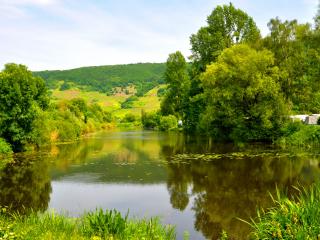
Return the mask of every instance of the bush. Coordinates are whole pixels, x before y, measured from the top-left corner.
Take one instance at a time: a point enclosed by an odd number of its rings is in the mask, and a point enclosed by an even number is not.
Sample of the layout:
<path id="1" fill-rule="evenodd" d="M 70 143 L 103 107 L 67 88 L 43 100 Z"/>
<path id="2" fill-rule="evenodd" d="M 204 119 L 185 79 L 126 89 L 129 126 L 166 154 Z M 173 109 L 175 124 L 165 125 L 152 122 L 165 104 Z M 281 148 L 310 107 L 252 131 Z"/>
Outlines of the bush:
<path id="1" fill-rule="evenodd" d="M 160 120 L 160 122 L 159 129 L 163 131 L 167 131 L 172 130 L 176 128 L 177 128 L 178 123 L 177 118 L 173 115 L 169 115 L 167 116 L 162 116 Z"/>
<path id="2" fill-rule="evenodd" d="M 143 128 L 148 129 L 153 129 L 157 128 L 160 124 L 160 117 L 161 117 L 159 112 L 153 112 L 147 113 L 143 111 L 142 110 L 141 116 L 141 120 L 143 127 Z"/>
<path id="3" fill-rule="evenodd" d="M 131 113 L 127 113 L 121 121 L 123 123 L 131 123 L 136 121 L 137 120 L 135 115 Z"/>
<path id="4" fill-rule="evenodd" d="M 10 144 L 6 142 L 3 138 L 0 138 L 0 154 L 3 154 L 12 153 L 12 150 Z"/>
<path id="5" fill-rule="evenodd" d="M 60 87 L 60 91 L 69 90 L 71 88 L 71 84 L 68 82 L 64 81 L 62 85 Z"/>
<path id="6" fill-rule="evenodd" d="M 139 100 L 138 99 L 138 97 L 136 96 L 132 96 L 128 98 L 122 103 L 121 104 L 121 108 L 124 109 L 128 109 L 133 107 L 134 100 L 135 101 Z"/>
<path id="7" fill-rule="evenodd" d="M 320 143 L 320 126 L 318 125 L 305 125 L 301 123 L 290 123 L 284 131 L 284 136 L 280 138 L 277 142 L 281 144 L 282 145 L 291 145 L 300 146 L 315 145 L 319 145 Z"/>

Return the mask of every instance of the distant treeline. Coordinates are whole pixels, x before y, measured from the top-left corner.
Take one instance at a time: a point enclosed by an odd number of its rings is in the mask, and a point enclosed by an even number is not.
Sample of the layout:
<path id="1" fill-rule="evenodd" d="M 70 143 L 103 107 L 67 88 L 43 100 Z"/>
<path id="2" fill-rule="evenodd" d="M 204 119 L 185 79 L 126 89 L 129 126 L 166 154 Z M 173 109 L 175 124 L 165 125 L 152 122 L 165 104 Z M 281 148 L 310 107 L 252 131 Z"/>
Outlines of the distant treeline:
<path id="1" fill-rule="evenodd" d="M 163 75 L 165 70 L 165 63 L 137 63 L 139 64 L 118 65 L 85 67 L 68 70 L 62 70 L 33 72 L 35 75 L 43 78 L 49 88 L 54 89 L 58 87 L 59 81 L 63 80 L 64 84 L 62 88 L 67 89 L 69 84 L 73 84 L 84 87 L 85 89 L 90 90 L 104 92 L 108 94 L 112 94 L 112 89 L 116 87 L 126 87 L 132 85 L 134 85 L 137 91 L 135 95 L 141 96 L 156 86 L 160 84 L 164 83 Z"/>

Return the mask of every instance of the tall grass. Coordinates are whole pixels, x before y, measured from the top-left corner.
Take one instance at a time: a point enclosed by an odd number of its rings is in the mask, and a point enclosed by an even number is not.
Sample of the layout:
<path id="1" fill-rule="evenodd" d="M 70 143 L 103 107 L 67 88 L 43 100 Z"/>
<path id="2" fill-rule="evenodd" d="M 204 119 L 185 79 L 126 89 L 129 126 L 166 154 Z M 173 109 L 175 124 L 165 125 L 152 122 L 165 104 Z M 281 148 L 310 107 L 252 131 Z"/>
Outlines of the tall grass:
<path id="1" fill-rule="evenodd" d="M 108 211 L 98 210 L 95 212 L 86 214 L 79 218 L 70 218 L 53 213 L 46 213 L 42 214 L 36 213 L 32 213 L 27 216 L 22 216 L 18 214 L 12 214 L 0 213 L 0 239 L 24 239 L 28 240 L 47 239 L 96 239 L 111 239 L 115 240 L 130 239 L 134 239 L 138 240 L 142 239 L 169 240 L 176 238 L 174 226 L 162 226 L 156 218 L 153 218 L 149 220 L 145 219 L 140 220 L 134 219 L 129 220 L 128 215 L 122 216 L 117 210 Z"/>
<path id="2" fill-rule="evenodd" d="M 252 233 L 252 239 L 320 239 L 320 183 L 312 185 L 309 189 L 302 188 L 296 190 L 300 191 L 295 198 L 291 199 L 282 195 L 277 190 L 277 196 L 273 200 L 275 204 L 275 207 L 259 213 L 257 220 L 250 223 L 254 230 Z"/>

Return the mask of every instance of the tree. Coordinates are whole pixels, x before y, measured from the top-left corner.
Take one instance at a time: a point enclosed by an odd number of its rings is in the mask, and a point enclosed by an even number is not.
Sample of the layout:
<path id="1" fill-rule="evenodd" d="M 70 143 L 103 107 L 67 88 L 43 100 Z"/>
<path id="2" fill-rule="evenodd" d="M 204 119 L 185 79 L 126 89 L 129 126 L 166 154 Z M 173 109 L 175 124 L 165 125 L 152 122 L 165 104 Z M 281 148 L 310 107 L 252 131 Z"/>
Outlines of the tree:
<path id="1" fill-rule="evenodd" d="M 206 71 L 201 77 L 204 90 L 204 96 L 208 103 L 206 110 L 202 115 L 200 125 L 202 130 L 214 136 L 216 140 L 237 141 L 243 142 L 255 140 L 270 140 L 277 137 L 280 133 L 280 129 L 286 121 L 287 117 L 287 108 L 278 83 L 279 75 L 277 67 L 274 67 L 274 61 L 273 54 L 268 50 L 257 51 L 246 45 L 240 44 L 224 50 L 218 58 L 217 62 L 208 66 Z"/>
<path id="2" fill-rule="evenodd" d="M 234 7 L 231 2 L 229 5 L 217 6 L 208 17 L 207 20 L 208 26 L 200 28 L 197 34 L 193 34 L 190 39 L 192 47 L 192 59 L 200 71 L 205 71 L 206 65 L 214 61 L 225 48 L 228 48 L 235 44 L 242 43 L 252 44 L 257 42 L 260 38 L 260 32 L 252 18 L 243 11 Z"/>
<path id="3" fill-rule="evenodd" d="M 311 112 L 315 110 L 312 104 L 314 93 L 320 90 L 318 82 L 319 54 L 317 49 L 319 45 L 316 39 L 316 35 L 312 29 L 310 24 L 298 24 L 297 20 L 289 21 L 282 21 L 277 18 L 275 19 L 271 19 L 268 25 L 271 33 L 264 39 L 264 46 L 273 52 L 275 56 L 275 64 L 280 68 L 280 78 L 281 88 L 287 100 L 293 102 L 293 109 L 297 112 Z"/>
<path id="4" fill-rule="evenodd" d="M 184 127 L 189 132 L 195 132 L 197 129 L 200 114 L 205 110 L 207 104 L 204 98 L 203 91 L 199 75 L 206 70 L 207 65 L 214 62 L 224 49 L 240 43 L 246 43 L 255 47 L 259 42 L 260 38 L 260 32 L 252 18 L 243 11 L 239 9 L 237 9 L 230 3 L 229 5 L 217 6 L 208 17 L 207 20 L 208 25 L 199 29 L 197 33 L 192 35 L 190 39 L 192 54 L 191 58 L 192 62 L 190 72 L 191 86 L 184 113 Z"/>
<path id="5" fill-rule="evenodd" d="M 183 112 L 183 108 L 185 104 L 185 99 L 189 90 L 190 86 L 190 82 L 187 70 L 187 63 L 184 57 L 181 52 L 177 51 L 177 52 L 170 54 L 166 63 L 165 80 L 168 85 L 166 94 L 161 104 L 161 112 L 165 115 L 171 115 L 169 114 L 175 115 L 182 118 Z"/>
<path id="6" fill-rule="evenodd" d="M 320 2 L 319 0 L 317 13 L 314 19 L 315 21 L 315 26 L 316 30 L 320 30 Z"/>
<path id="7" fill-rule="evenodd" d="M 6 141 L 10 143 L 15 151 L 21 150 L 24 144 L 30 139 L 30 135 L 32 131 L 32 123 L 37 116 L 38 112 L 44 109 L 48 106 L 48 96 L 44 81 L 39 77 L 34 77 L 30 71 L 28 70 L 26 66 L 14 64 L 6 64 L 4 70 L 0 74 L 0 137 L 3 137 Z"/>

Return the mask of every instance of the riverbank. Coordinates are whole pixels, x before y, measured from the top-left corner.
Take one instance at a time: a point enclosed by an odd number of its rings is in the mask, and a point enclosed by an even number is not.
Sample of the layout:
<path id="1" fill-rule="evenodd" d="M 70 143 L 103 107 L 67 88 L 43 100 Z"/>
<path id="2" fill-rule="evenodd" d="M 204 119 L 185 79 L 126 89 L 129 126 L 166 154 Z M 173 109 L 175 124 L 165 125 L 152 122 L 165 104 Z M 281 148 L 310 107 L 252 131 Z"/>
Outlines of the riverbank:
<path id="1" fill-rule="evenodd" d="M 28 239 L 32 240 L 41 239 L 69 239 L 92 239 L 96 240 L 103 239 L 137 239 L 135 240 L 146 239 L 169 240 L 175 239 L 175 230 L 172 225 L 162 226 L 157 218 L 145 219 L 140 220 L 136 219 L 128 219 L 127 216 L 123 216 L 115 210 L 109 211 L 98 210 L 92 213 L 87 213 L 78 218 L 73 218 L 67 217 L 53 213 L 32 213 L 26 216 L 22 216 L 18 214 L 9 214 L 4 207 L 0 214 L 0 239 Z"/>

